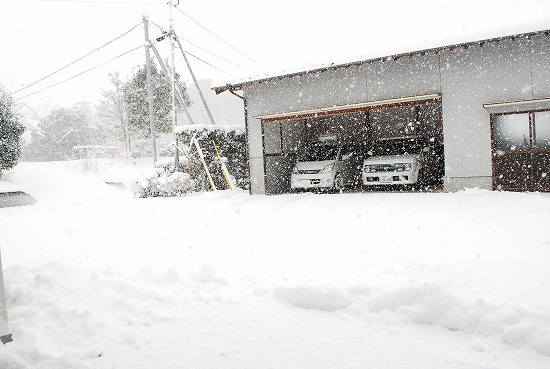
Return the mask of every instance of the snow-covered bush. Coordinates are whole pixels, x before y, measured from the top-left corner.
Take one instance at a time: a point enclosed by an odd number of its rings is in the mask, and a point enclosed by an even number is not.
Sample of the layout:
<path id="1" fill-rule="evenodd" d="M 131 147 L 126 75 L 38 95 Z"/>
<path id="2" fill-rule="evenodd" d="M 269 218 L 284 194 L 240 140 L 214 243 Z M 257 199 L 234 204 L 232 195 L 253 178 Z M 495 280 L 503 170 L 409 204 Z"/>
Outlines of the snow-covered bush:
<path id="1" fill-rule="evenodd" d="M 180 171 L 176 171 L 173 165 L 158 168 L 147 178 L 142 180 L 137 187 L 135 194 L 135 196 L 139 198 L 152 197 L 170 197 L 181 196 L 194 191 L 195 189 L 195 183 L 191 178 L 189 174 Z"/>
<path id="2" fill-rule="evenodd" d="M 132 142 L 131 155 L 134 158 L 147 158 L 153 156 L 152 143 L 151 139 L 140 139 Z M 173 157 L 175 154 L 175 148 L 173 143 L 168 141 L 161 141 L 157 139 L 157 152 L 160 157 Z"/>
<path id="3" fill-rule="evenodd" d="M 144 158 L 151 157 L 153 156 L 152 143 L 150 139 L 140 139 L 133 142 L 132 141 L 131 152 L 131 157 L 134 158 Z"/>
<path id="4" fill-rule="evenodd" d="M 176 152 L 176 149 L 173 142 L 161 142 L 158 146 L 158 155 L 161 157 L 174 157 Z"/>
<path id="5" fill-rule="evenodd" d="M 250 184 L 249 180 L 246 138 L 244 131 L 244 127 L 238 126 L 187 125 L 177 127 L 177 133 L 180 144 L 188 145 L 193 136 L 197 138 L 202 150 L 211 175 L 216 188 L 221 189 L 227 189 L 228 187 L 225 179 L 221 170 L 221 164 L 214 147 L 213 141 L 217 145 L 219 153 L 226 166 L 233 181 L 237 187 L 244 189 L 249 189 Z M 190 151 L 189 169 L 187 170 L 200 187 L 206 190 L 210 189 L 202 164 L 198 158 L 195 148 L 191 146 Z"/>

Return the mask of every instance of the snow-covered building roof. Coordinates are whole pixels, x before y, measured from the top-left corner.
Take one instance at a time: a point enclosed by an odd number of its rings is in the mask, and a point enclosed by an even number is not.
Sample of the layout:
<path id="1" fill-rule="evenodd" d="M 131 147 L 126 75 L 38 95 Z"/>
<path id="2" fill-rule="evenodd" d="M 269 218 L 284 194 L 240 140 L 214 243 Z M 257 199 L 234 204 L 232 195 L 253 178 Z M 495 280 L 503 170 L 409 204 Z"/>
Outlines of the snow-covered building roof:
<path id="1" fill-rule="evenodd" d="M 365 64 L 383 60 L 398 59 L 402 57 L 406 57 L 429 52 L 437 52 L 448 49 L 454 49 L 460 47 L 468 47 L 468 46 L 509 39 L 515 39 L 524 37 L 528 38 L 538 34 L 550 34 L 550 30 L 545 30 L 528 32 L 474 41 L 471 41 L 423 49 L 414 51 L 413 47 L 408 51 L 390 55 L 380 56 L 367 59 L 344 63 L 336 63 L 332 62 L 326 63 L 322 63 L 306 68 L 300 69 L 294 68 L 294 70 L 281 73 L 273 72 L 260 74 L 222 85 L 211 87 L 218 94 L 228 90 L 233 91 L 241 90 L 248 85 L 285 78 L 315 73 Z"/>

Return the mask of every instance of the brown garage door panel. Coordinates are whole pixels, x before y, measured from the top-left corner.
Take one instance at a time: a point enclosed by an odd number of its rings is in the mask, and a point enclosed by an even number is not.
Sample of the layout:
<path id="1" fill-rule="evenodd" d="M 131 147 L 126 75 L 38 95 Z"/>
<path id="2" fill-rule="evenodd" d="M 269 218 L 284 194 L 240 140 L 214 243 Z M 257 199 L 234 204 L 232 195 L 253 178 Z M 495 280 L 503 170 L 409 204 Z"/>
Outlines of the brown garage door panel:
<path id="1" fill-rule="evenodd" d="M 500 155 L 495 152 L 493 159 L 494 185 L 495 189 L 507 191 L 531 191 L 531 184 L 532 180 L 531 173 L 531 168 L 530 153 L 522 152 L 516 152 L 514 153 L 505 153 Z"/>
<path id="2" fill-rule="evenodd" d="M 533 161 L 533 166 L 534 190 L 544 192 L 550 192 L 550 151 L 542 151 L 540 152 L 534 152 L 532 155 Z"/>

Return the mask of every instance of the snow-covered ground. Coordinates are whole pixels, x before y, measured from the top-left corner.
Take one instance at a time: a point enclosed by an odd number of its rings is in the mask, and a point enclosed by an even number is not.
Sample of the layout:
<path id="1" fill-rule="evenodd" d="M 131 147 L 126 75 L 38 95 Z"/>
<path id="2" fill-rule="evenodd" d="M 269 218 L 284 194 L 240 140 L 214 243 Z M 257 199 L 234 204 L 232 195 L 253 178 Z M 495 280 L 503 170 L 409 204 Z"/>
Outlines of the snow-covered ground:
<path id="1" fill-rule="evenodd" d="M 124 187 L 105 183 L 135 176 L 140 166 L 125 169 L 120 163 L 103 162 L 96 171 L 84 172 L 78 162 L 20 163 L 9 176 L 11 182 L 31 185 L 36 205 L 0 209 L 0 238 L 9 318 L 14 341 L 0 348 L 0 369 L 163 368 L 315 368 L 454 369 L 463 368 L 550 369 L 550 194 L 520 194 L 470 190 L 457 193 L 406 194 L 400 193 L 252 196 L 243 191 L 195 194 L 179 198 L 134 199 Z"/>

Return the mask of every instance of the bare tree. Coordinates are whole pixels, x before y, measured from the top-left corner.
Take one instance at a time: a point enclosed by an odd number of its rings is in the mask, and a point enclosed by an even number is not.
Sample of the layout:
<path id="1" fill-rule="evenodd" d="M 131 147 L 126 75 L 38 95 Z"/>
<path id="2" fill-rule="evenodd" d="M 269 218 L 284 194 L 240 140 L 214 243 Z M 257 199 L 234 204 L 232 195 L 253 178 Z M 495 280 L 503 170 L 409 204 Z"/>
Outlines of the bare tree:
<path id="1" fill-rule="evenodd" d="M 118 140 L 124 141 L 125 147 L 126 158 L 131 158 L 131 144 L 134 133 L 129 124 L 127 113 L 127 106 L 125 101 L 123 88 L 124 84 L 121 80 L 118 72 L 114 73 L 109 73 L 109 80 L 113 86 L 113 90 L 101 90 L 101 93 L 104 99 L 100 101 L 100 104 L 98 110 L 98 115 L 102 118 L 109 121 L 112 125 L 109 127 L 112 127 Z"/>

